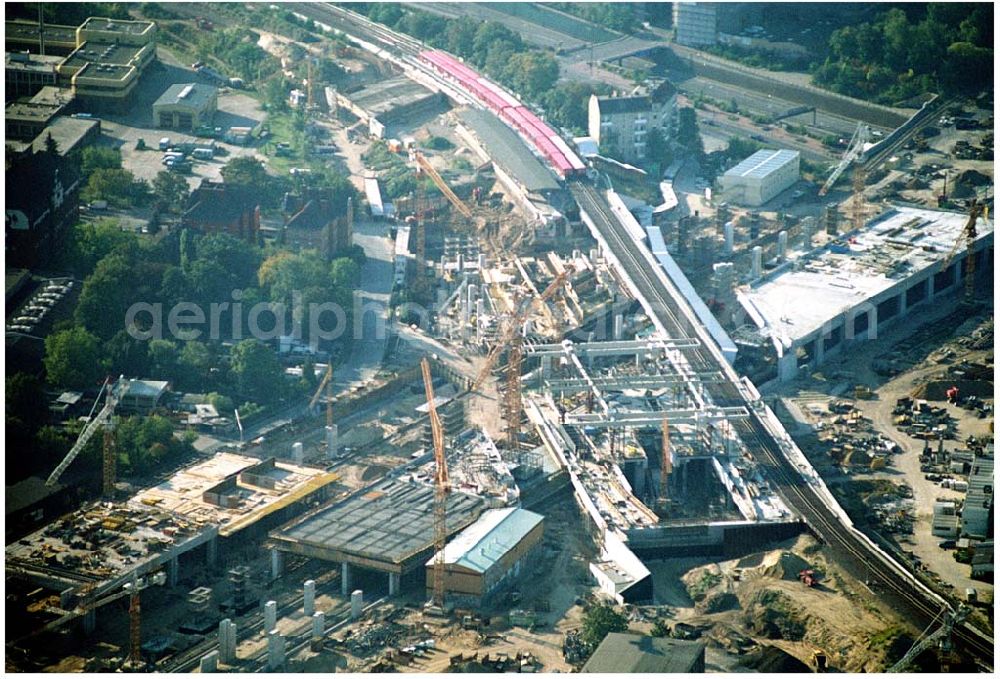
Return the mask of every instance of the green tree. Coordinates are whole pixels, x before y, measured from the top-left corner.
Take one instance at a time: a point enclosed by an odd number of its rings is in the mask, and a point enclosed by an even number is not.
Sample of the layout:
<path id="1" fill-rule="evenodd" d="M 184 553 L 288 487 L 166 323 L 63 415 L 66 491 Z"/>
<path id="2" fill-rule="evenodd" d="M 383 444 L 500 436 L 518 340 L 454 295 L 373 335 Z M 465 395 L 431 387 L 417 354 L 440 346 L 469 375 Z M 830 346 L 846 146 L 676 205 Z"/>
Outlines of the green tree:
<path id="1" fill-rule="evenodd" d="M 138 238 L 134 232 L 122 230 L 118 221 L 113 219 L 102 219 L 92 222 L 81 222 L 73 227 L 57 261 L 60 268 L 67 268 L 82 277 L 93 271 L 99 261 L 108 255 L 124 246 L 138 244 Z"/>
<path id="2" fill-rule="evenodd" d="M 81 194 L 81 198 L 87 202 L 99 200 L 106 200 L 110 205 L 120 208 L 128 208 L 142 204 L 149 194 L 149 185 L 143 180 L 137 180 L 131 172 L 123 169 L 110 169 L 98 168 L 91 173 Z"/>
<path id="3" fill-rule="evenodd" d="M 214 382 L 212 373 L 216 360 L 213 350 L 208 344 L 194 340 L 186 341 L 177 358 L 177 366 L 176 381 L 182 387 L 188 389 L 204 389 L 205 385 Z"/>
<path id="4" fill-rule="evenodd" d="M 285 390 L 284 375 L 275 353 L 270 347 L 255 339 L 248 339 L 237 344 L 232 350 L 230 366 L 239 393 L 258 402 L 269 403 L 282 396 Z"/>
<path id="5" fill-rule="evenodd" d="M 189 443 L 176 438 L 173 434 L 173 427 L 168 418 L 158 415 L 144 417 L 129 417 L 120 419 L 116 431 L 116 440 L 119 462 L 131 475 L 145 475 L 158 465 L 179 460 L 194 453 L 194 449 Z"/>
<path id="6" fill-rule="evenodd" d="M 649 634 L 654 637 L 666 637 L 670 636 L 670 629 L 665 619 L 661 618 L 657 618 Z"/>
<path id="7" fill-rule="evenodd" d="M 231 158 L 221 169 L 221 174 L 225 183 L 259 186 L 268 182 L 269 177 L 262 162 L 256 158 L 245 156 Z"/>
<path id="8" fill-rule="evenodd" d="M 89 331 L 101 338 L 107 340 L 124 327 L 126 312 L 136 298 L 139 281 L 131 258 L 121 253 L 116 253 L 106 257 L 100 261 L 92 274 L 84 281 L 75 313 L 76 321 Z"/>
<path id="9" fill-rule="evenodd" d="M 474 49 L 474 42 L 479 22 L 467 16 L 461 16 L 447 24 L 445 31 L 445 48 L 454 54 L 464 57 L 472 56 Z"/>
<path id="10" fill-rule="evenodd" d="M 187 180 L 179 174 L 167 170 L 163 170 L 157 174 L 152 183 L 152 192 L 156 199 L 161 202 L 167 211 L 177 213 L 182 212 L 190 192 Z"/>
<path id="11" fill-rule="evenodd" d="M 153 339 L 148 342 L 149 368 L 149 373 L 152 378 L 166 380 L 174 379 L 176 372 L 178 360 L 178 348 L 175 342 L 164 339 Z"/>
<path id="12" fill-rule="evenodd" d="M 103 372 L 99 342 L 97 338 L 82 327 L 76 326 L 51 334 L 45 339 L 45 355 L 43 361 L 46 371 L 48 381 L 52 386 L 70 388 L 86 388 L 94 386 L 98 383 Z"/>
<path id="13" fill-rule="evenodd" d="M 583 631 L 581 637 L 584 642 L 592 648 L 596 648 L 610 632 L 624 632 L 628 630 L 628 619 L 612 607 L 605 604 L 599 604 L 588 609 L 583 616 Z"/>
<path id="14" fill-rule="evenodd" d="M 101 169 L 122 169 L 122 158 L 121 153 L 118 149 L 102 146 L 86 146 L 82 152 L 82 163 L 81 170 L 84 176 L 88 177 L 95 171 Z"/>
<path id="15" fill-rule="evenodd" d="M 48 421 L 47 400 L 43 391 L 41 381 L 33 375 L 21 372 L 5 377 L 5 433 L 8 450 L 17 451 L 31 451 L 37 431 Z M 6 460 L 7 486 L 31 475 L 38 461 L 30 455 L 7 455 Z"/>
<path id="16" fill-rule="evenodd" d="M 108 371 L 112 374 L 140 377 L 148 375 L 150 360 L 147 343 L 133 337 L 123 328 L 115 333 L 109 340 L 104 343 L 103 352 L 107 359 Z"/>

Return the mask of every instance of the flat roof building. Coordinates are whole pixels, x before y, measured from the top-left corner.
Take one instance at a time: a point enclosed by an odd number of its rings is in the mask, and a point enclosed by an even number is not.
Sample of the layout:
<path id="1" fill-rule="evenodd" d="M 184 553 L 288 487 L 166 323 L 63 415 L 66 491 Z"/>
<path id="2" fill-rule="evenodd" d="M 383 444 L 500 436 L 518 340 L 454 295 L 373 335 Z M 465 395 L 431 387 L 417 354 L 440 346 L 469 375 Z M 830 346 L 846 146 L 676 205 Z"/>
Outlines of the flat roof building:
<path id="1" fill-rule="evenodd" d="M 19 19 L 5 21 L 5 47 L 7 51 L 26 50 L 34 54 L 42 54 L 39 26 L 37 22 Z M 79 27 L 42 23 L 41 37 L 44 42 L 44 53 L 48 55 L 66 56 L 78 46 L 76 39 L 76 32 Z"/>
<path id="2" fill-rule="evenodd" d="M 26 102 L 24 103 L 11 103 L 5 107 L 5 138 L 26 141 L 32 140 L 48 127 L 62 110 L 61 105 Z"/>
<path id="3" fill-rule="evenodd" d="M 789 252 L 774 270 L 737 291 L 737 298 L 750 323 L 772 342 L 778 357 L 778 379 L 793 379 L 801 369 L 815 369 L 825 358 L 856 341 L 873 338 L 888 324 L 907 318 L 914 308 L 955 290 L 964 270 L 967 255 L 963 234 L 968 218 L 966 214 L 921 208 L 897 206 L 868 222 L 864 227 L 806 253 Z M 993 260 L 993 223 L 980 220 L 973 253 L 981 264 L 976 271 L 988 276 Z M 946 267 L 944 260 L 960 240 L 954 256 Z"/>
<path id="4" fill-rule="evenodd" d="M 717 39 L 717 28 L 716 3 L 706 2 L 673 2 L 673 22 L 676 42 L 682 45 L 696 47 L 716 44 Z"/>
<path id="5" fill-rule="evenodd" d="M 452 539 L 443 550 L 445 579 L 444 583 L 446 600 L 480 606 L 498 593 L 508 588 L 519 577 L 542 540 L 544 527 L 542 516 L 524 509 L 512 507 L 490 510 Z M 426 581 L 428 593 L 433 590 L 433 572 L 436 554 L 427 561 Z"/>
<path id="6" fill-rule="evenodd" d="M 625 673 L 683 674 L 688 673 L 703 673 L 705 669 L 705 645 L 700 642 L 626 633 L 613 632 L 608 634 L 593 653 L 581 671 L 585 673 L 603 673 L 613 675 Z"/>
<path id="7" fill-rule="evenodd" d="M 992 536 L 993 514 L 993 508 L 992 504 L 994 479 L 994 467 L 992 455 L 984 454 L 977 454 L 974 458 L 969 479 L 969 485 L 961 514 L 961 532 L 963 536 L 983 539 Z"/>
<path id="8" fill-rule="evenodd" d="M 401 576 L 421 568 L 434 550 L 434 512 L 435 490 L 431 485 L 413 480 L 388 479 L 363 489 L 338 502 L 312 511 L 293 523 L 271 532 L 270 537 L 277 550 L 330 561 L 342 563 L 342 585 L 350 587 L 351 566 L 389 573 L 390 595 L 398 594 Z M 447 525 L 449 534 L 457 533 L 476 520 L 485 508 L 484 499 L 455 490 L 447 495 Z"/>
<path id="9" fill-rule="evenodd" d="M 347 109 L 369 124 L 369 133 L 376 138 L 384 138 L 392 135 L 394 124 L 408 117 L 423 113 L 444 111 L 447 106 L 447 98 L 441 92 L 433 92 L 405 76 L 400 75 L 371 84 L 349 93 L 337 92 L 335 96 L 336 104 Z"/>
<path id="10" fill-rule="evenodd" d="M 798 181 L 800 177 L 800 155 L 798 151 L 784 150 L 760 150 L 723 174 L 719 181 L 723 199 L 736 204 L 754 207 L 761 206 Z"/>
<path id="11" fill-rule="evenodd" d="M 57 67 L 63 58 L 58 56 L 43 56 L 22 52 L 6 52 L 5 57 L 5 95 L 7 100 L 33 95 L 46 86 L 54 86 L 58 81 Z"/>
<path id="12" fill-rule="evenodd" d="M 153 119 L 157 127 L 169 129 L 191 130 L 204 125 L 210 125 L 217 109 L 217 87 L 198 83 L 172 84 L 153 104 Z"/>

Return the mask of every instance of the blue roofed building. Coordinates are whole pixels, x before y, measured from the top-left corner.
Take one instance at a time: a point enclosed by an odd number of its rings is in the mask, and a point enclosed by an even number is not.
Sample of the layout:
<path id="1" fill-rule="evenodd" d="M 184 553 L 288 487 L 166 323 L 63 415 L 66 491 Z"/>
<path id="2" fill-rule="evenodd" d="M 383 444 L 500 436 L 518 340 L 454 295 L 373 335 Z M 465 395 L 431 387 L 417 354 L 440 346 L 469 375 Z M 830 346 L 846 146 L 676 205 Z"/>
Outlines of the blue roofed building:
<path id="1" fill-rule="evenodd" d="M 544 527 L 543 516 L 530 511 L 513 507 L 487 511 L 476 521 L 452 539 L 444 548 L 445 578 L 445 597 L 449 604 L 483 606 L 498 594 L 509 589 L 518 579 L 528 562 L 542 542 Z M 428 593 L 432 592 L 435 555 L 427 561 L 426 582 Z"/>
<path id="2" fill-rule="evenodd" d="M 800 177 L 800 155 L 798 151 L 784 150 L 759 150 L 723 174 L 719 181 L 723 200 L 740 205 L 751 207 L 761 206 L 798 181 Z"/>

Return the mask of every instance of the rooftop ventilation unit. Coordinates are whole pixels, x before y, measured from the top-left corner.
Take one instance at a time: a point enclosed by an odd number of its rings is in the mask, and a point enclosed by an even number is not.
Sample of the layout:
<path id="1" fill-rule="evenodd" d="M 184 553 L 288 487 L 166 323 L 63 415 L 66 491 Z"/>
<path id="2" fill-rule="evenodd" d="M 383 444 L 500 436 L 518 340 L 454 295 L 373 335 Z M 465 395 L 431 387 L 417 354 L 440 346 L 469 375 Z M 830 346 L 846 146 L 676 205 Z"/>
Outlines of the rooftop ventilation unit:
<path id="1" fill-rule="evenodd" d="M 184 99 L 188 97 L 192 92 L 194 88 L 194 84 L 187 84 L 181 91 L 178 96 L 178 99 Z"/>

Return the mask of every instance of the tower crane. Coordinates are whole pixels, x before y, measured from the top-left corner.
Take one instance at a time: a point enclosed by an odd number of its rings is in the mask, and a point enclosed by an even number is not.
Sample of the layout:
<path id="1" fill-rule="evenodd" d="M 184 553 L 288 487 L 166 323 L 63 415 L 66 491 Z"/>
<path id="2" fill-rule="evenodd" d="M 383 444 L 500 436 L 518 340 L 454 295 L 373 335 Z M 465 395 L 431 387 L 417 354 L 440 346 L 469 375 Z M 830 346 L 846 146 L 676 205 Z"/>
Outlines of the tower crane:
<path id="1" fill-rule="evenodd" d="M 333 425 L 333 405 L 332 388 L 333 364 L 330 360 L 326 371 L 315 392 L 309 403 L 309 411 L 315 408 L 321 395 L 325 390 L 326 410 L 326 425 L 328 433 Z M 327 457 L 331 459 L 336 451 L 327 449 Z M 328 438 L 327 445 L 331 446 L 331 442 Z"/>
<path id="2" fill-rule="evenodd" d="M 974 299 L 974 283 L 976 264 L 974 253 L 974 243 L 978 233 L 975 225 L 981 215 L 985 222 L 989 217 L 989 205 L 973 200 L 969 208 L 969 216 L 960 236 L 956 241 L 952 249 L 942 263 L 942 270 L 947 270 L 954 258 L 960 246 L 964 243 L 966 247 L 965 281 L 964 300 L 967 304 Z"/>
<path id="3" fill-rule="evenodd" d="M 421 358 L 421 368 L 431 425 L 435 465 L 434 539 L 435 553 L 433 568 L 433 590 L 432 603 L 440 608 L 444 607 L 444 551 L 447 538 L 446 516 L 447 508 L 447 496 L 450 491 L 446 456 L 445 456 L 443 428 L 436 409 L 430 365 L 426 358 Z"/>
<path id="4" fill-rule="evenodd" d="M 453 191 L 437 171 L 420 151 L 415 151 L 414 156 L 419 168 L 429 176 L 433 182 L 455 208 L 459 212 L 467 219 L 472 217 L 472 209 L 462 201 Z"/>
<path id="5" fill-rule="evenodd" d="M 570 270 L 566 269 L 557 275 L 544 291 L 537 297 L 522 305 L 516 305 L 515 310 L 509 318 L 497 341 L 472 385 L 471 390 L 475 391 L 481 387 L 506 348 L 508 352 L 508 362 L 506 370 L 506 388 L 503 400 L 508 445 L 512 450 L 517 449 L 520 431 L 521 407 L 521 364 L 523 357 L 523 337 L 521 327 L 530 314 L 535 301 L 544 303 L 556 293 L 568 277 Z"/>
<path id="6" fill-rule="evenodd" d="M 870 139 L 870 128 L 862 123 L 859 123 L 855 131 L 841 160 L 818 193 L 819 196 L 825 196 L 849 165 L 860 157 Z"/>
<path id="7" fill-rule="evenodd" d="M 940 648 L 945 651 L 950 650 L 950 637 L 954 627 L 964 621 L 970 611 L 966 606 L 960 606 L 953 611 L 947 609 L 943 610 L 944 619 L 940 627 L 929 635 L 925 629 L 921 639 L 916 642 L 898 662 L 889 669 L 887 673 L 898 673 L 904 671 L 916 657 L 936 643 L 940 642 Z M 934 624 L 933 620 L 927 629 Z"/>
<path id="8" fill-rule="evenodd" d="M 123 375 L 113 383 L 109 376 L 103 384 L 90 414 L 90 419 L 81 432 L 78 438 L 66 456 L 57 466 L 46 480 L 45 485 L 50 487 L 55 485 L 61 476 L 98 431 L 103 429 L 104 435 L 102 474 L 103 478 L 103 493 L 106 498 L 113 495 L 116 476 L 116 462 L 113 436 L 114 422 L 114 411 L 120 397 L 120 391 L 123 381 Z M 103 394 L 106 402 L 97 415 L 92 415 Z"/>

